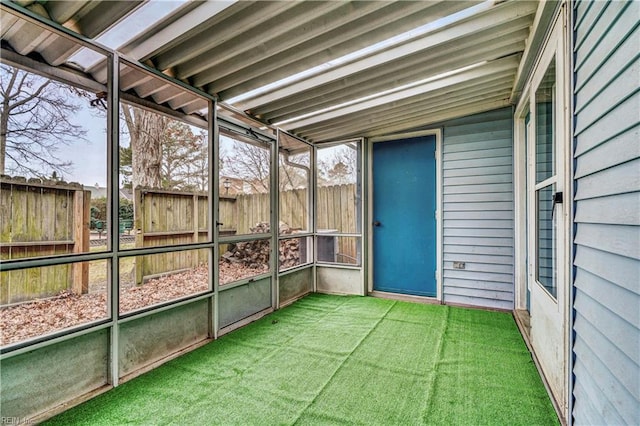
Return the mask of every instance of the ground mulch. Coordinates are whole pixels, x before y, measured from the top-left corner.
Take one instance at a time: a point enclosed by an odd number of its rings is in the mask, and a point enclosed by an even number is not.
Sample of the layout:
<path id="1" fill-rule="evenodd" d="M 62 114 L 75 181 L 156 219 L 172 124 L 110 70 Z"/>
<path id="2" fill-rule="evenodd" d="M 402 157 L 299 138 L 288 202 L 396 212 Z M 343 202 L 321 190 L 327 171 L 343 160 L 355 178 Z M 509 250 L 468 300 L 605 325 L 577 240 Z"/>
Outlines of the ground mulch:
<path id="1" fill-rule="evenodd" d="M 89 322 L 107 318 L 107 303 L 106 285 L 101 285 L 101 291 L 79 295 L 67 290 L 53 297 L 0 308 L 0 345 L 2 346 Z M 208 267 L 203 265 L 187 271 L 164 276 L 150 280 L 139 286 L 123 286 L 120 293 L 120 313 L 128 313 L 144 307 L 207 291 L 209 287 Z M 268 267 L 251 268 L 240 265 L 220 262 L 220 283 L 225 284 L 243 278 L 268 272 Z"/>

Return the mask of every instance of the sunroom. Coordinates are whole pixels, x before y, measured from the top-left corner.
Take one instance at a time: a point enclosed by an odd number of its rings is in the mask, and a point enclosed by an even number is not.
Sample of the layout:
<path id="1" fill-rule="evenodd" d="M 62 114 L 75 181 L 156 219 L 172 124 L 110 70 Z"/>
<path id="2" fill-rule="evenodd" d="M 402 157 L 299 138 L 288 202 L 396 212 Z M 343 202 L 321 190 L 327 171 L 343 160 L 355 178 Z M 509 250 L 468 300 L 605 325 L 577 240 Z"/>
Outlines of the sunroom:
<path id="1" fill-rule="evenodd" d="M 9 424 L 40 421 L 79 422 L 262 424 L 298 423 L 323 424 L 490 423 L 494 422 L 637 423 L 640 392 L 640 283 L 639 9 L 638 2 L 508 1 L 269 1 L 2 1 L 0 193 L 0 315 L 1 415 Z M 461 388 L 485 385 L 485 400 Z"/>

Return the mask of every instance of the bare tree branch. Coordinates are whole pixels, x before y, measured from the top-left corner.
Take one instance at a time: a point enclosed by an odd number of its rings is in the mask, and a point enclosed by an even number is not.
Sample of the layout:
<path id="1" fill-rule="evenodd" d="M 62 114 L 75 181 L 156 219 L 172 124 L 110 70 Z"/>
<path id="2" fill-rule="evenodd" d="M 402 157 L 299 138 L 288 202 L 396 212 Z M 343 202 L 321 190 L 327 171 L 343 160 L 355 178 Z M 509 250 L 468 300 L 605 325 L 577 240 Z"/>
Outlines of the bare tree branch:
<path id="1" fill-rule="evenodd" d="M 14 67 L 4 65 L 0 67 L 0 105 L 0 174 L 11 173 L 17 174 L 22 173 L 42 177 L 53 172 L 64 174 L 71 168 L 71 162 L 59 159 L 55 154 L 60 146 L 76 141 L 85 141 L 86 130 L 72 123 L 71 119 L 80 111 L 81 106 L 73 101 L 79 97 L 88 97 L 89 95 L 79 89 L 67 86 Z"/>

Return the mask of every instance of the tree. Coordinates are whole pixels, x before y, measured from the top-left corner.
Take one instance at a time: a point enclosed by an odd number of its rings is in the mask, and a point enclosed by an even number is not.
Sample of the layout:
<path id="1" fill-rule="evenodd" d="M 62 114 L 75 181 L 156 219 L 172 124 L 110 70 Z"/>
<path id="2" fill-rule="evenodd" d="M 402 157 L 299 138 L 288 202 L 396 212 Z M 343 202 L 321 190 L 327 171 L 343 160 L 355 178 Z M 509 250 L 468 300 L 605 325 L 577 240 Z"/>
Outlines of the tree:
<path id="1" fill-rule="evenodd" d="M 196 135 L 188 125 L 178 121 L 171 121 L 167 127 L 162 143 L 161 179 L 163 188 L 187 190 L 206 190 L 208 178 L 208 152 L 204 132 Z"/>
<path id="2" fill-rule="evenodd" d="M 80 126 L 74 124 L 69 120 L 81 109 L 81 105 L 74 103 L 73 99 L 79 96 L 89 98 L 89 94 L 79 89 L 44 78 L 20 69 L 5 65 L 0 65 L 0 174 L 10 173 L 15 174 L 24 173 L 41 177 L 48 176 L 55 172 L 57 176 L 62 176 L 71 168 L 71 162 L 61 160 L 56 156 L 57 146 L 79 140 L 85 140 L 86 131 Z"/>
<path id="3" fill-rule="evenodd" d="M 225 157 L 221 169 L 223 175 L 238 178 L 249 184 L 254 192 L 268 192 L 270 185 L 270 170 L 271 158 L 270 149 L 239 141 L 232 140 L 231 153 L 225 153 Z"/>
<path id="4" fill-rule="evenodd" d="M 144 187 L 161 188 L 162 139 L 169 121 L 165 116 L 125 104 L 121 104 L 126 125 L 129 131 L 131 155 L 131 183 L 134 188 L 140 186 Z"/>
<path id="5" fill-rule="evenodd" d="M 240 179 L 249 184 L 254 192 L 267 192 L 270 187 L 270 172 L 271 156 L 269 147 L 265 147 L 241 141 L 231 140 L 232 144 L 227 144 L 228 151 L 221 152 L 222 159 L 221 170 L 222 175 Z M 284 191 L 308 186 L 309 174 L 309 153 L 297 154 L 286 157 L 284 153 L 280 155 L 279 168 L 279 190 Z"/>
<path id="6" fill-rule="evenodd" d="M 208 185 L 208 151 L 205 132 L 201 132 L 197 134 L 186 124 L 151 112 L 145 111 L 135 107 L 124 105 L 123 110 L 126 125 L 129 131 L 130 143 L 129 147 L 120 147 L 120 172 L 124 179 L 123 186 L 128 187 L 142 186 L 155 188 L 204 191 Z M 152 168 L 150 172 L 143 167 Z M 135 162 L 138 168 L 134 167 Z"/>
<path id="7" fill-rule="evenodd" d="M 318 180 L 320 186 L 329 186 L 356 183 L 357 177 L 357 150 L 352 144 L 346 144 L 318 150 Z"/>

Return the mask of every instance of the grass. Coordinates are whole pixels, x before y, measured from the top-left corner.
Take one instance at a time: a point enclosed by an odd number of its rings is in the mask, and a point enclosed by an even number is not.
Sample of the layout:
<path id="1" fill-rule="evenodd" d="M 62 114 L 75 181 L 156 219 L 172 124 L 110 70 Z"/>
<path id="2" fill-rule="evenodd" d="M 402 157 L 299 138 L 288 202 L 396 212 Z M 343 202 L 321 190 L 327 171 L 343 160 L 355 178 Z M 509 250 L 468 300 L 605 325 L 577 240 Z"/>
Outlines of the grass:
<path id="1" fill-rule="evenodd" d="M 107 262 L 104 260 L 89 261 L 89 283 L 99 283 L 107 280 L 108 276 L 107 271 Z M 135 266 L 135 257 L 120 258 L 120 274 L 128 273 L 130 274 L 133 270 Z M 106 250 L 106 246 L 94 246 L 90 248 L 90 252 L 100 252 Z M 122 244 L 121 249 L 131 249 L 135 247 L 135 243 Z"/>
<path id="2" fill-rule="evenodd" d="M 253 425 L 286 424 L 399 425 L 437 424 L 450 425 L 506 424 L 511 425 L 558 424 L 553 408 L 530 356 L 510 314 L 432 305 L 417 304 L 364 297 L 341 297 L 314 294 L 139 377 L 50 420 L 49 425 L 180 424 L 232 424 Z"/>

